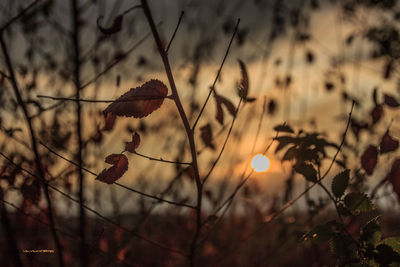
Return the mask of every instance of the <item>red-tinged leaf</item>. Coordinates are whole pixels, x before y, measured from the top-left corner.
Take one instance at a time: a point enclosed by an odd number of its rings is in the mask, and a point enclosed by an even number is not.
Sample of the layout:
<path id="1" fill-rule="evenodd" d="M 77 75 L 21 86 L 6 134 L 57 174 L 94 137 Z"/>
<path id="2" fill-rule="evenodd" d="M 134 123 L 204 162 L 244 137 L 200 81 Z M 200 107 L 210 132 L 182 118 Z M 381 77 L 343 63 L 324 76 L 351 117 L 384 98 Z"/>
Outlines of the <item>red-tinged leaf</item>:
<path id="1" fill-rule="evenodd" d="M 364 169 L 368 175 L 372 175 L 372 174 L 377 163 L 378 157 L 378 151 L 376 147 L 377 146 L 370 145 L 365 151 L 362 156 L 361 159 L 361 164 Z"/>
<path id="2" fill-rule="evenodd" d="M 383 113 L 383 109 L 382 105 L 377 105 L 377 107 L 376 105 L 372 111 L 371 110 L 371 115 L 373 124 L 375 124 L 380 121 L 380 120 L 382 117 Z"/>
<path id="3" fill-rule="evenodd" d="M 399 141 L 390 136 L 388 131 L 387 131 L 382 138 L 380 145 L 380 152 L 381 154 L 391 152 L 397 150 L 397 149 L 399 146 Z"/>
<path id="4" fill-rule="evenodd" d="M 111 131 L 113 128 L 115 123 L 116 117 L 116 116 L 110 113 L 106 113 L 108 114 L 105 114 L 105 124 L 103 130 L 104 131 Z"/>
<path id="5" fill-rule="evenodd" d="M 104 111 L 105 114 L 111 113 L 113 115 L 130 117 L 141 118 L 147 116 L 159 108 L 162 104 L 168 92 L 167 88 L 161 81 L 152 79 L 141 86 L 140 87 L 132 88 L 126 93 L 121 96 L 115 101 L 108 106 Z"/>
<path id="6" fill-rule="evenodd" d="M 113 183 L 121 177 L 128 169 L 128 160 L 126 156 L 122 154 L 112 154 L 108 156 L 107 156 L 105 160 L 106 163 L 113 165 L 113 166 L 108 169 L 104 169 L 98 176 L 98 177 L 95 179 L 108 184 L 112 184 Z"/>
<path id="7" fill-rule="evenodd" d="M 125 149 L 125 150 L 129 152 L 134 153 L 136 149 L 137 149 L 140 144 L 140 136 L 139 134 L 135 132 L 132 136 L 132 141 L 130 142 L 126 142 Z"/>
<path id="8" fill-rule="evenodd" d="M 246 67 L 244 63 L 239 58 L 238 60 L 241 71 L 241 80 L 238 89 L 238 96 L 245 100 L 247 99 L 249 87 L 249 81 Z"/>
<path id="9" fill-rule="evenodd" d="M 200 128 L 202 141 L 203 141 L 206 146 L 209 147 L 214 150 L 215 148 L 215 146 L 212 141 L 212 129 L 210 124 L 208 124 Z"/>
<path id="10" fill-rule="evenodd" d="M 103 135 L 100 129 L 98 128 L 96 132 L 91 138 L 91 140 L 95 143 L 100 143 L 102 141 Z"/>
<path id="11" fill-rule="evenodd" d="M 390 107 L 395 108 L 399 107 L 400 105 L 396 99 L 392 96 L 387 94 L 384 94 L 384 101 L 386 105 Z"/>
<path id="12" fill-rule="evenodd" d="M 118 32 L 122 29 L 123 15 L 119 15 L 114 19 L 113 23 L 109 28 L 105 28 L 100 25 L 100 20 L 102 20 L 103 16 L 100 16 L 97 20 L 97 24 L 98 28 L 103 34 L 110 35 L 114 34 Z"/>
<path id="13" fill-rule="evenodd" d="M 388 181 L 392 184 L 394 192 L 397 194 L 399 200 L 400 202 L 400 158 L 397 158 L 394 162 L 390 171 L 387 176 Z"/>

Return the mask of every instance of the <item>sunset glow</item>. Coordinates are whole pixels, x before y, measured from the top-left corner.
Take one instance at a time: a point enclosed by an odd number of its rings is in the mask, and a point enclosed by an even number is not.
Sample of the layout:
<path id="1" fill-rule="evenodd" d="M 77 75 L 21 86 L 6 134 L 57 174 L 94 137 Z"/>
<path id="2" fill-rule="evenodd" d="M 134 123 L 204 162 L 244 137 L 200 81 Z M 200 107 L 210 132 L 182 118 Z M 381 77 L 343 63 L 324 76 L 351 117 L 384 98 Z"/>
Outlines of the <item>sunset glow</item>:
<path id="1" fill-rule="evenodd" d="M 264 172 L 268 170 L 270 166 L 270 160 L 265 156 L 261 154 L 257 154 L 259 155 L 254 156 L 251 162 L 251 167 L 257 172 Z"/>

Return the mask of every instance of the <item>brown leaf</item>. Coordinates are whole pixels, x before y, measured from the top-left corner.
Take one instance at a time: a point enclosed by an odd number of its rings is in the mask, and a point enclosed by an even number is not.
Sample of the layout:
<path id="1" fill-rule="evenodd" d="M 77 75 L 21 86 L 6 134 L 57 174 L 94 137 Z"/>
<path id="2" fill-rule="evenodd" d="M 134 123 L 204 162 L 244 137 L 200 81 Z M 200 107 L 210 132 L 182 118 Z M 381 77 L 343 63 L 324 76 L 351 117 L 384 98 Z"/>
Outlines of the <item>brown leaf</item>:
<path id="1" fill-rule="evenodd" d="M 208 124 L 200 128 L 202 141 L 203 141 L 206 146 L 209 147 L 214 150 L 215 148 L 215 146 L 212 141 L 212 129 L 210 124 Z"/>
<path id="2" fill-rule="evenodd" d="M 394 192 L 397 194 L 399 200 L 400 202 L 400 158 L 399 158 L 395 160 L 393 164 L 390 172 L 388 173 L 387 178 L 389 180 L 393 187 Z"/>
<path id="3" fill-rule="evenodd" d="M 249 87 L 249 81 L 247 72 L 245 64 L 239 58 L 238 60 L 241 71 L 241 80 L 238 89 L 238 96 L 245 100 L 247 99 Z"/>
<path id="4" fill-rule="evenodd" d="M 369 145 L 368 147 L 363 154 L 361 158 L 361 164 L 364 169 L 368 175 L 371 175 L 372 174 L 377 163 L 378 157 L 378 151 L 376 147 L 377 146 Z"/>
<path id="5" fill-rule="evenodd" d="M 104 131 L 111 131 L 113 128 L 115 123 L 116 117 L 116 116 L 110 113 L 106 113 L 105 116 L 105 124 L 103 130 Z"/>
<path id="6" fill-rule="evenodd" d="M 372 97 L 375 105 L 377 106 L 379 105 L 378 102 L 377 97 L 378 99 L 377 93 L 378 89 L 376 86 L 373 90 Z"/>
<path id="7" fill-rule="evenodd" d="M 224 97 L 220 95 L 215 94 L 214 96 L 216 101 L 216 112 L 217 110 L 216 117 L 217 120 L 222 126 L 224 122 L 224 113 L 222 107 L 222 106 L 226 106 L 225 107 L 232 116 L 235 116 L 236 110 L 235 106 L 233 105 L 231 101 Z"/>
<path id="8" fill-rule="evenodd" d="M 108 169 L 104 169 L 98 176 L 98 177 L 95 179 L 108 184 L 112 184 L 113 183 L 121 177 L 128 169 L 128 160 L 126 156 L 122 154 L 112 154 L 108 156 L 107 156 L 105 160 L 106 163 L 113 165 L 113 166 Z"/>
<path id="9" fill-rule="evenodd" d="M 219 102 L 221 102 L 232 116 L 235 116 L 236 112 L 236 109 L 232 102 L 228 99 L 222 96 L 218 95 L 217 94 L 217 98 Z"/>
<path id="10" fill-rule="evenodd" d="M 122 29 L 123 15 L 119 15 L 114 19 L 113 23 L 109 28 L 105 28 L 100 25 L 100 20 L 102 20 L 103 16 L 100 16 L 97 20 L 97 25 L 99 30 L 104 34 L 109 35 L 114 34 L 118 32 Z"/>
<path id="11" fill-rule="evenodd" d="M 103 136 L 103 135 L 100 129 L 98 128 L 96 132 L 91 138 L 91 140 L 95 143 L 101 143 Z"/>
<path id="12" fill-rule="evenodd" d="M 105 114 L 111 113 L 113 115 L 130 117 L 141 118 L 147 116 L 159 108 L 162 104 L 168 92 L 167 88 L 161 81 L 152 79 L 141 86 L 140 87 L 132 88 L 126 93 L 121 96 L 115 101 L 108 106 L 104 111 Z"/>
<path id="13" fill-rule="evenodd" d="M 390 136 L 388 131 L 387 131 L 382 138 L 380 145 L 380 152 L 381 154 L 391 152 L 397 150 L 397 149 L 399 146 L 399 141 L 395 139 Z"/>
<path id="14" fill-rule="evenodd" d="M 132 136 L 132 141 L 130 142 L 126 142 L 125 149 L 125 150 L 129 152 L 134 153 L 136 149 L 137 149 L 140 144 L 140 136 L 139 134 L 135 132 Z"/>
<path id="15" fill-rule="evenodd" d="M 390 107 L 395 108 L 399 107 L 400 105 L 396 99 L 392 96 L 387 94 L 384 94 L 384 101 L 386 105 Z"/>
<path id="16" fill-rule="evenodd" d="M 216 98 L 216 117 L 215 117 L 218 122 L 222 125 L 224 124 L 224 113 L 223 111 L 221 102 Z"/>
<path id="17" fill-rule="evenodd" d="M 375 124 L 380 121 L 381 118 L 383 113 L 383 107 L 380 105 L 376 105 L 372 111 L 371 110 L 371 115 L 373 123 L 374 124 Z"/>
<path id="18" fill-rule="evenodd" d="M 271 99 L 268 104 L 268 114 L 270 115 L 274 115 L 276 110 L 276 105 L 277 107 L 275 100 L 273 99 Z"/>

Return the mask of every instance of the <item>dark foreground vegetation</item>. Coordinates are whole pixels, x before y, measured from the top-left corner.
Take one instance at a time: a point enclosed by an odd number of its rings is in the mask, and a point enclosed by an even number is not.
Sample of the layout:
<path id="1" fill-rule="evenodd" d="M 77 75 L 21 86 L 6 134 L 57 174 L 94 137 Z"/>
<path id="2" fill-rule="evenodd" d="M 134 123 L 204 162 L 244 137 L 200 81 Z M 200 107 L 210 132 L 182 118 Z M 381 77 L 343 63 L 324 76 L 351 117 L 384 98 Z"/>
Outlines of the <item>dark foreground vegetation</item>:
<path id="1" fill-rule="evenodd" d="M 34 1 L 5 1 L 1 3 L 0 130 L 1 265 L 8 266 L 400 266 L 400 201 L 399 110 L 400 6 L 394 1 L 268 1 L 256 0 L 242 6 L 244 1 L 189 1 L 176 11 L 173 26 L 158 20 L 173 7 L 154 1 L 67 1 L 38 0 Z M 285 184 L 273 193 L 265 187 L 246 161 L 255 154 L 270 155 L 282 169 L 277 175 Z M 313 31 L 312 15 L 319 12 L 338 15 L 337 23 L 324 31 L 331 35 L 336 34 L 339 52 L 331 55 L 313 50 L 319 38 Z M 309 115 L 306 111 L 318 93 L 328 102 L 336 95 L 334 119 L 325 111 Z M 260 13 L 260 20 L 253 19 L 253 24 L 235 16 L 240 10 L 244 15 L 248 5 Z M 372 62 L 374 82 L 361 79 L 363 65 Z M 284 59 L 273 53 L 287 42 L 288 52 Z M 252 67 L 260 62 L 258 81 Z M 203 75 L 208 68 L 213 68 L 213 75 Z M 264 35 L 261 43 L 253 38 Z M 308 91 L 313 83 L 317 90 Z M 248 52 L 256 46 L 257 53 Z M 236 75 L 224 74 L 229 70 Z"/>

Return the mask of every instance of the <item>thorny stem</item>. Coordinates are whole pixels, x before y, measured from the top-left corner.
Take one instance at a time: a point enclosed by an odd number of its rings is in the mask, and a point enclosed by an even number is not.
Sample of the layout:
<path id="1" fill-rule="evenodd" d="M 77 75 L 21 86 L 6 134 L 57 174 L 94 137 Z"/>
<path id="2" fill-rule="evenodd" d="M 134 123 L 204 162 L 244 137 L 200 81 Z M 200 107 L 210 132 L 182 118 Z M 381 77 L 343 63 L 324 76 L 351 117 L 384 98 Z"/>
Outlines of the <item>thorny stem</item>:
<path id="1" fill-rule="evenodd" d="M 61 267 L 65 266 L 63 258 L 63 249 L 57 233 L 55 226 L 55 222 L 53 212 L 52 201 L 50 197 L 48 185 L 46 181 L 44 172 L 36 142 L 36 135 L 33 128 L 32 120 L 25 105 L 19 90 L 19 88 L 14 72 L 14 70 L 2 32 L 0 32 L 0 40 L 1 46 L 9 73 L 10 79 L 11 84 L 18 103 L 22 110 L 29 130 L 32 149 L 35 156 L 35 162 L 39 178 L 37 179 L 41 180 L 48 208 L 47 209 L 47 214 L 49 221 L 50 228 L 56 248 L 57 255 L 59 264 Z"/>
<path id="2" fill-rule="evenodd" d="M 197 244 L 201 229 L 201 219 L 202 197 L 202 189 L 203 187 L 200 178 L 197 160 L 197 155 L 195 143 L 194 138 L 194 133 L 190 126 L 189 122 L 182 105 L 178 94 L 173 76 L 169 62 L 168 55 L 164 49 L 163 45 L 160 38 L 149 7 L 146 0 L 142 0 L 141 3 L 148 22 L 154 37 L 160 55 L 162 59 L 172 92 L 173 97 L 185 129 L 189 143 L 192 159 L 192 166 L 194 173 L 197 191 L 196 219 L 196 228 L 190 247 L 189 258 L 191 267 L 195 265 L 195 252 Z"/>

